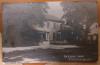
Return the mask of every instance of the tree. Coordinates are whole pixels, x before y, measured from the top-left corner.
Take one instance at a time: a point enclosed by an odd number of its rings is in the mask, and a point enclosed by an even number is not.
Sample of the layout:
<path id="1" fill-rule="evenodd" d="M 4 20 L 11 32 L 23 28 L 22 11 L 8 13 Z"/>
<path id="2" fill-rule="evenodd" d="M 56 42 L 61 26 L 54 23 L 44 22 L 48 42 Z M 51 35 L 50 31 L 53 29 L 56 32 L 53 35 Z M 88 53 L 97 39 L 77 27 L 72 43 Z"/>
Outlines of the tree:
<path id="1" fill-rule="evenodd" d="M 12 46 L 16 44 L 22 46 L 20 45 L 25 45 L 26 42 L 26 46 L 27 45 L 31 45 L 31 43 L 34 39 L 33 40 L 34 34 L 37 32 L 33 31 L 33 28 L 34 30 L 33 25 L 36 25 L 43 26 L 43 22 L 45 19 L 45 15 L 46 11 L 45 11 L 47 4 L 45 3 L 27 3 L 25 4 L 15 4 L 5 5 L 4 8 L 4 23 L 6 24 L 4 24 L 6 31 L 5 29 L 5 33 L 4 35 L 6 36 L 5 39 L 7 38 L 8 41 L 6 42 L 11 41 L 9 42 L 14 44 L 12 45 L 11 43 L 11 47 Z M 11 39 L 9 41 L 9 38 L 13 38 Z M 8 27 L 10 27 L 9 29 L 8 31 Z M 28 43 L 27 42 L 30 42 L 30 44 Z M 13 35 L 11 34 L 12 32 L 13 34 Z M 11 27 L 12 26 L 14 27 Z"/>
<path id="2" fill-rule="evenodd" d="M 97 17 L 96 19 L 97 15 L 96 12 L 95 14 L 96 10 L 95 7 L 96 9 L 96 4 L 92 3 L 67 3 L 63 2 L 62 4 L 64 12 L 65 12 L 65 14 L 62 18 L 63 20 L 63 17 L 66 21 L 66 25 L 70 25 L 73 29 L 73 31 L 75 35 L 75 37 L 78 36 L 80 38 L 84 37 L 82 38 L 87 39 L 87 38 L 89 31 L 89 26 L 90 28 L 91 24 L 94 24 L 92 23 L 97 21 Z"/>

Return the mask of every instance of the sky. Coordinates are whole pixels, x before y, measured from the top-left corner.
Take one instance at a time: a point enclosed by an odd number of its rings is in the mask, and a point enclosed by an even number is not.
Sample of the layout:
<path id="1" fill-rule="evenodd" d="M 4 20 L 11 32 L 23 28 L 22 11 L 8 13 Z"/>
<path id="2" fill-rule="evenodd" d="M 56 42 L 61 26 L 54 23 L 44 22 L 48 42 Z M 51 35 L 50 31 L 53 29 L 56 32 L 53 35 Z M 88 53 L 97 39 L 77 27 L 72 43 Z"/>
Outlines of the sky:
<path id="1" fill-rule="evenodd" d="M 61 2 L 48 2 L 49 9 L 47 10 L 48 14 L 53 15 L 59 18 L 61 18 L 63 14 L 64 14 L 63 9 L 61 5 Z"/>

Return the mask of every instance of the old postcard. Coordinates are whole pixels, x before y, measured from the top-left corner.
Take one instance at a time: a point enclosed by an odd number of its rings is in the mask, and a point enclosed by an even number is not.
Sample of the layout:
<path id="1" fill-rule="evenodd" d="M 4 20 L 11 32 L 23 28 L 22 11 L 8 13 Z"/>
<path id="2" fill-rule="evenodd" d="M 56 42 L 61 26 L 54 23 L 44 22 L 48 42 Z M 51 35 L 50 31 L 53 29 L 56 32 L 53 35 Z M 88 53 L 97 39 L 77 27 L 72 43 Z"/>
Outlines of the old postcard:
<path id="1" fill-rule="evenodd" d="M 96 2 L 62 2 L 56 1 L 54 2 L 39 2 L 29 3 L 3 4 L 3 31 L 4 29 L 3 38 L 3 62 L 6 63 L 27 63 L 46 62 L 68 62 L 72 61 L 90 62 L 97 61 L 98 57 L 98 25 L 97 10 L 97 6 Z"/>

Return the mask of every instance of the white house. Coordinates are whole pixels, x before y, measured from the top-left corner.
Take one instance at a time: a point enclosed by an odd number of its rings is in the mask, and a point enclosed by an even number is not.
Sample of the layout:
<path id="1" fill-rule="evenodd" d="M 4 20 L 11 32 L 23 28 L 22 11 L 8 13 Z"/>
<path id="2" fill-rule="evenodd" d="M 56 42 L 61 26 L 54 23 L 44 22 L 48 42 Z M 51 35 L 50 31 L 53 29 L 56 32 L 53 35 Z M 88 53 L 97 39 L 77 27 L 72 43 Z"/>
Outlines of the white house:
<path id="1" fill-rule="evenodd" d="M 97 22 L 93 23 L 90 27 L 90 33 L 88 35 L 88 39 L 91 40 L 96 40 L 97 39 L 98 31 L 98 23 Z"/>
<path id="2" fill-rule="evenodd" d="M 53 40 L 53 36 L 54 34 L 52 33 L 59 31 L 61 28 L 62 21 L 60 20 L 58 20 L 60 19 L 56 17 L 51 15 L 46 15 L 46 18 L 44 22 L 43 21 L 44 25 L 43 27 L 39 27 L 38 25 L 33 25 L 33 29 L 34 27 L 35 29 L 40 31 L 45 32 L 45 33 L 46 38 L 45 36 L 46 40 L 47 41 L 50 43 L 51 40 Z"/>

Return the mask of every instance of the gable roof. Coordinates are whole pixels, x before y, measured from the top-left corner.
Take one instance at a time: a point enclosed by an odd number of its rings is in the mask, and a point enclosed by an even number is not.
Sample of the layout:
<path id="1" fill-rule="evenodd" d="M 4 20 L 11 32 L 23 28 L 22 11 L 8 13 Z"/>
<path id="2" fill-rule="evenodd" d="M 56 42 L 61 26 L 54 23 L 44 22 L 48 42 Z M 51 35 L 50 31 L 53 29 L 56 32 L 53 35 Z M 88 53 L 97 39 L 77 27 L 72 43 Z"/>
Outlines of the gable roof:
<path id="1" fill-rule="evenodd" d="M 46 21 L 50 21 L 59 23 L 63 23 L 63 21 L 57 17 L 52 15 L 46 15 L 45 19 Z"/>

